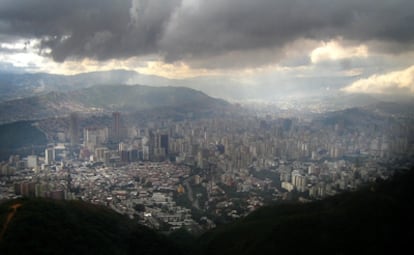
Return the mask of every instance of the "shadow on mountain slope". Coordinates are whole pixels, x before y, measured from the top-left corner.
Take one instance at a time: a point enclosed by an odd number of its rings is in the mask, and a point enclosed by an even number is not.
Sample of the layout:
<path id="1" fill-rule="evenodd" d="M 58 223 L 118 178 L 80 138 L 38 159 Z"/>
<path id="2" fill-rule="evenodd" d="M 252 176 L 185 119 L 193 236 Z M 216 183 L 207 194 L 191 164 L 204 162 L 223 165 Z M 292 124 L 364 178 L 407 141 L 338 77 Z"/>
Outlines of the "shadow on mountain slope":
<path id="1" fill-rule="evenodd" d="M 233 224 L 221 227 L 206 233 L 197 240 L 200 253 L 205 254 L 325 254 L 391 254 L 409 246 L 410 242 L 409 234 L 412 229 L 414 206 L 413 197 L 414 169 L 407 173 L 398 175 L 392 180 L 371 185 L 357 192 L 343 194 L 320 201 L 304 204 L 281 204 L 262 208 L 243 219 Z"/>
<path id="2" fill-rule="evenodd" d="M 179 250 L 167 238 L 116 213 L 106 208 L 78 201 L 55 201 L 39 199 L 23 199 L 6 202 L 0 206 L 0 223 L 3 229 L 7 227 L 0 243 L 0 254 L 127 254 L 180 254 Z M 5 223 L 15 204 L 21 204 L 6 227 Z"/>

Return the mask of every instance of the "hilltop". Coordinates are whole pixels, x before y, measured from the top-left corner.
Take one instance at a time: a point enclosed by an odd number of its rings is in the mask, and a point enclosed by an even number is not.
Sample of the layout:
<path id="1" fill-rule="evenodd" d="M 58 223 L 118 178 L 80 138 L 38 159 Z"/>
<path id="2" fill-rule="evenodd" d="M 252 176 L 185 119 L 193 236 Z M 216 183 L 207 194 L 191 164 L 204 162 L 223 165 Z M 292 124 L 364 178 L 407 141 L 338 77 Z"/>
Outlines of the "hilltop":
<path id="1" fill-rule="evenodd" d="M 57 201 L 38 199 L 21 199 L 6 202 L 0 205 L 0 220 L 2 228 L 0 235 L 0 254 L 120 254 L 181 254 L 176 246 L 161 235 L 152 230 L 124 217 L 105 207 L 94 205 L 79 201 Z"/>
<path id="2" fill-rule="evenodd" d="M 121 111 L 125 113 L 166 108 L 168 109 L 183 108 L 189 111 L 194 111 L 201 108 L 218 109 L 229 105 L 225 101 L 210 97 L 199 91 L 182 87 L 154 87 L 138 85 L 109 85 L 105 86 L 96 86 L 73 91 L 63 92 L 51 92 L 41 95 L 7 101 L 0 103 L 0 123 L 7 123 L 22 120 L 34 120 L 55 117 L 60 117 L 74 112 L 93 113 L 99 113 L 111 111 Z"/>
<path id="3" fill-rule="evenodd" d="M 103 72 L 92 72 L 73 75 L 62 75 L 43 73 L 15 73 L 0 70 L 0 102 L 15 99 L 29 97 L 36 95 L 43 95 L 52 92 L 65 92 L 77 90 L 97 85 L 120 84 L 125 84 L 129 80 L 140 74 L 131 71 L 121 70 L 115 70 Z"/>
<path id="4" fill-rule="evenodd" d="M 413 195 L 414 191 L 412 184 L 414 180 L 414 169 L 409 172 L 396 176 L 393 180 L 370 185 L 363 189 L 355 192 L 341 194 L 324 200 L 303 204 L 292 203 L 278 204 L 261 208 L 243 219 L 233 224 L 223 226 L 206 233 L 198 239 L 196 247 L 200 247 L 200 254 L 237 254 L 241 255 L 254 254 L 382 254 L 394 254 L 410 246 L 409 234 L 414 222 L 412 218 L 414 203 Z"/>

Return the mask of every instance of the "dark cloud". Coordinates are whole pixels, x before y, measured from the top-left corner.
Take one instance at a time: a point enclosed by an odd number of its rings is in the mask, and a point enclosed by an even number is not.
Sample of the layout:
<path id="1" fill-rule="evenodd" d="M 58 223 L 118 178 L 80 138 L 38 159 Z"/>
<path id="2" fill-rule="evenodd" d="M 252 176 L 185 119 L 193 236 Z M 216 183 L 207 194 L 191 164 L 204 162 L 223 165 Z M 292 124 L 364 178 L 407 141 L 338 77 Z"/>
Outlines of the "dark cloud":
<path id="1" fill-rule="evenodd" d="M 251 63 L 258 65 L 276 61 L 284 56 L 283 50 L 288 44 L 303 39 L 327 40 L 338 37 L 357 42 L 386 42 L 390 51 L 400 52 L 412 47 L 414 36 L 414 1 L 410 0 L 295 0 L 211 0 L 207 1 L 195 0 L 79 0 L 66 1 L 46 0 L 1 0 L 0 5 L 0 35 L 27 38 L 37 38 L 41 40 L 40 48 L 50 48 L 52 57 L 57 61 L 63 61 L 68 58 L 81 58 L 88 57 L 100 60 L 152 54 L 160 55 L 168 61 L 176 61 L 183 60 L 194 65 L 212 68 L 220 66 L 207 61 L 221 61 L 221 66 Z M 255 51 L 259 52 L 258 59 L 253 60 Z"/>
<path id="2" fill-rule="evenodd" d="M 174 0 L 170 1 L 156 0 L 135 1 L 127 0 L 75 0 L 69 1 L 39 0 L 35 1 L 27 0 L 16 1 L 12 0 L 0 1 L 0 25 L 0 33 L 12 36 L 20 36 L 30 38 L 39 38 L 41 42 L 41 48 L 50 48 L 52 57 L 57 61 L 63 61 L 69 57 L 81 58 L 89 57 L 101 60 L 113 58 L 123 58 L 135 55 L 140 55 L 157 52 L 157 43 L 162 35 L 163 27 L 168 20 L 178 2 Z"/>
<path id="3" fill-rule="evenodd" d="M 281 49 L 290 43 L 302 38 L 320 40 L 328 40 L 339 36 L 357 43 L 377 40 L 391 42 L 390 47 L 401 51 L 413 43 L 414 34 L 410 31 L 414 31 L 414 2 L 405 0 L 395 1 L 361 0 L 317 0 L 313 1 L 305 0 L 292 1 L 288 0 L 271 1 L 265 0 L 252 1 L 248 0 L 210 0 L 180 8 L 171 19 L 161 44 L 166 53 L 166 58 L 171 61 L 183 59 L 190 61 L 197 61 L 207 56 L 233 53 L 237 55 L 241 51 L 251 51 L 257 49 L 269 49 L 276 48 Z"/>

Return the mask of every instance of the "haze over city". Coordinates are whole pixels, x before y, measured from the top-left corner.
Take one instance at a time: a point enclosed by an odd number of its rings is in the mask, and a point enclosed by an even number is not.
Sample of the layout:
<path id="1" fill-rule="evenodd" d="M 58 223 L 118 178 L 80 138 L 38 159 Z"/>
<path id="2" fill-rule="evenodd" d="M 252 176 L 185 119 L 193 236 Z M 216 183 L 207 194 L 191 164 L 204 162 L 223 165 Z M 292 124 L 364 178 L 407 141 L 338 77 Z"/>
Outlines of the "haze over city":
<path id="1" fill-rule="evenodd" d="M 308 254 L 392 254 L 411 247 L 410 235 L 413 211 L 414 145 L 414 1 L 402 0 L 208 0 L 79 0 L 67 1 L 45 0 L 0 0 L 0 254 L 7 254 Z"/>

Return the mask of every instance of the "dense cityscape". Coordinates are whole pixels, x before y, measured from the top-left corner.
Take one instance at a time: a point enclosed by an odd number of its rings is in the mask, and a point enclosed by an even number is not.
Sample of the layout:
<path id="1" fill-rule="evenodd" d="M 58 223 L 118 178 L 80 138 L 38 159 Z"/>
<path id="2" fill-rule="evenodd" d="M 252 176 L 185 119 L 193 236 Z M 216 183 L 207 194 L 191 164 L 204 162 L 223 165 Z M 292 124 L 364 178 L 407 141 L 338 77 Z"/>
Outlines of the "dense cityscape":
<path id="1" fill-rule="evenodd" d="M 410 143 L 410 119 L 394 117 L 357 118 L 361 114 L 366 114 L 362 110 L 352 109 L 313 118 L 281 118 L 269 112 L 264 114 L 250 110 L 244 113 L 223 117 L 177 121 L 167 120 L 149 122 L 138 126 L 127 126 L 122 113 L 116 111 L 112 114 L 110 126 L 100 124 L 88 126 L 82 125 L 82 119 L 76 112 L 67 117 L 61 129 L 43 129 L 47 136 L 55 139 L 40 154 L 23 157 L 11 155 L 8 161 L 1 163 L 1 199 L 9 199 L 22 196 L 51 198 L 62 200 L 80 199 L 91 203 L 103 205 L 155 229 L 170 231 L 184 227 L 195 232 L 212 228 L 219 224 L 230 222 L 247 215 L 259 207 L 279 201 L 294 201 L 307 202 L 324 198 L 346 191 L 353 191 L 368 184 L 391 177 L 396 169 L 409 169 L 413 163 L 410 159 L 413 155 L 414 149 Z"/>
<path id="2" fill-rule="evenodd" d="M 220 1 L 184 0 L 96 0 L 62 1 L 40 0 L 20 1 L 0 0 L 0 254 L 147 254 L 156 255 L 355 254 L 399 254 L 412 249 L 411 237 L 414 209 L 414 54 L 414 0 L 311 1 L 307 0 L 230 0 Z"/>

